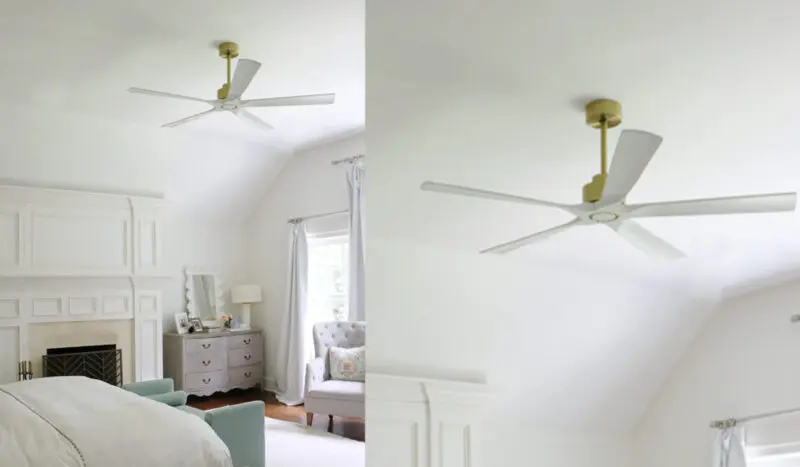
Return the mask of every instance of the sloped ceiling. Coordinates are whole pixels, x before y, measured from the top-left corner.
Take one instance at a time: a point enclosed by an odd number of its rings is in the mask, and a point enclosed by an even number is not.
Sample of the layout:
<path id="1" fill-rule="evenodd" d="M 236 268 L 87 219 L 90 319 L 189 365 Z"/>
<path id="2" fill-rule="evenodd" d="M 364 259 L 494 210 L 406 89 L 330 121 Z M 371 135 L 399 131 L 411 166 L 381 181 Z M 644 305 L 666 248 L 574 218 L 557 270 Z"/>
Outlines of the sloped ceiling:
<path id="1" fill-rule="evenodd" d="M 90 0 L 67 2 L 47 1 L 7 3 L 0 21 L 0 50 L 4 57 L 0 102 L 4 106 L 0 134 L 5 146 L 0 166 L 3 182 L 141 193 L 162 193 L 185 213 L 232 219 L 245 217 L 293 151 L 364 127 L 364 4 L 356 1 L 329 2 L 309 0 L 292 1 L 170 1 L 110 2 Z M 261 97 L 336 92 L 338 101 L 332 106 L 255 110 L 277 129 L 269 133 L 254 131 L 226 113 L 176 129 L 160 129 L 160 125 L 206 109 L 203 104 L 128 94 L 127 87 L 136 86 L 213 99 L 225 78 L 225 62 L 218 56 L 213 43 L 223 40 L 239 41 L 242 56 L 260 61 L 263 66 L 244 97 Z"/>
<path id="2" fill-rule="evenodd" d="M 585 227 L 509 255 L 506 261 L 527 261 L 539 272 L 519 271 L 504 282 L 483 272 L 492 265 L 462 256 L 484 248 L 563 223 L 569 218 L 559 211 L 421 192 L 418 185 L 427 179 L 569 203 L 580 201 L 581 188 L 599 168 L 599 134 L 585 126 L 581 105 L 593 97 L 610 97 L 623 102 L 623 128 L 638 128 L 661 134 L 666 140 L 628 200 L 640 202 L 797 190 L 800 185 L 800 139 L 795 111 L 800 94 L 800 66 L 791 58 L 800 39 L 797 4 L 783 0 L 766 4 L 737 0 L 723 4 L 682 0 L 672 2 L 590 1 L 481 2 L 409 0 L 401 7 L 370 10 L 368 36 L 369 185 L 391 183 L 392 190 L 368 190 L 370 236 L 408 247 L 390 259 L 406 265 L 395 280 L 431 271 L 428 283 L 451 289 L 452 300 L 486 305 L 467 314 L 455 309 L 435 332 L 428 330 L 430 307 L 416 314 L 434 339 L 453 333 L 452 321 L 459 320 L 458 336 L 469 336 L 469 345 L 486 350 L 485 340 L 470 340 L 482 331 L 470 322 L 500 321 L 500 350 L 486 371 L 496 375 L 509 413 L 525 423 L 562 423 L 578 428 L 630 430 L 715 303 L 714 291 L 745 286 L 795 270 L 800 263 L 800 225 L 795 214 L 651 220 L 641 223 L 688 253 L 691 258 L 679 264 L 657 265 L 601 227 Z M 458 287 L 450 285 L 436 257 L 458 272 Z M 415 310 L 427 304 L 407 300 L 401 310 Z M 413 269 L 414 250 L 422 260 Z M 612 132 L 609 144 L 614 147 L 618 132 Z"/>

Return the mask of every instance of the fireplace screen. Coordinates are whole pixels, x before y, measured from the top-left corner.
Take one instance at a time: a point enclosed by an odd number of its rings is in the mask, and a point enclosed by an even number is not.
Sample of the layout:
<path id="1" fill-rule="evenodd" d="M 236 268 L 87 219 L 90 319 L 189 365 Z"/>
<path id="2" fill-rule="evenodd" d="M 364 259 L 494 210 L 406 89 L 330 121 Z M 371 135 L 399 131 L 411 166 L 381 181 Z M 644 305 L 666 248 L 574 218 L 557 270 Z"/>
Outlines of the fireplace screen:
<path id="1" fill-rule="evenodd" d="M 43 356 L 43 377 L 62 376 L 84 376 L 103 381 L 115 386 L 122 386 L 122 362 L 121 349 L 116 349 L 116 345 L 100 345 L 96 346 L 71 347 L 47 349 L 47 354 Z"/>

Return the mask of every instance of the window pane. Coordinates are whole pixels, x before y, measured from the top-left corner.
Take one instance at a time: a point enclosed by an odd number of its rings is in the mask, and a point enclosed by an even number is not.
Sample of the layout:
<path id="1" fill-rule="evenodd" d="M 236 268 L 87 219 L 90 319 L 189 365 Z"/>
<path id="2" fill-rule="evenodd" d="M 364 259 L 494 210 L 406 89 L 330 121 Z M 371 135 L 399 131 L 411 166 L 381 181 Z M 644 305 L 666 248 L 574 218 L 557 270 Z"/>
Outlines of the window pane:
<path id="1" fill-rule="evenodd" d="M 309 245 L 309 295 L 310 317 L 312 322 L 335 320 L 346 320 L 348 311 L 347 306 L 348 280 L 348 238 L 344 237 L 319 239 L 316 243 L 312 240 Z"/>

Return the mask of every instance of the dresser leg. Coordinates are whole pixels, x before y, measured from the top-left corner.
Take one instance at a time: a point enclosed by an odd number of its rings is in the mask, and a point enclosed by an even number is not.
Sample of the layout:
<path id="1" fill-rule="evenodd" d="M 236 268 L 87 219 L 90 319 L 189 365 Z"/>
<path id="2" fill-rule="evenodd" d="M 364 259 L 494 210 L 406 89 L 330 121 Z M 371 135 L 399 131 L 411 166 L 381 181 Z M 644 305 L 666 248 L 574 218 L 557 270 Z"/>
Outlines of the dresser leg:
<path id="1" fill-rule="evenodd" d="M 313 413 L 308 413 L 306 414 L 307 424 L 309 426 L 311 426 L 313 421 Z"/>

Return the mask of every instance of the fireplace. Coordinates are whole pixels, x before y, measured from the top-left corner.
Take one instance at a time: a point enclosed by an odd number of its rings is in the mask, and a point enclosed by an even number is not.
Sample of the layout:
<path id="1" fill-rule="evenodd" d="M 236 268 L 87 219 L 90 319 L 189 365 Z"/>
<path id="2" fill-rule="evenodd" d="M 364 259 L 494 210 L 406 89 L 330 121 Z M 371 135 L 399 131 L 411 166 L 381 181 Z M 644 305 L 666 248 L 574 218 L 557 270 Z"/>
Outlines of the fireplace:
<path id="1" fill-rule="evenodd" d="M 42 359 L 42 373 L 44 377 L 61 376 L 83 376 L 103 381 L 115 386 L 121 386 L 123 381 L 122 360 L 122 349 L 117 349 L 115 344 L 109 345 L 98 345 L 71 347 L 48 348 Z"/>

